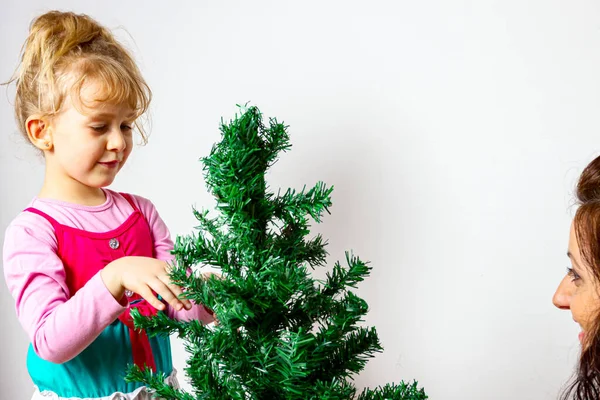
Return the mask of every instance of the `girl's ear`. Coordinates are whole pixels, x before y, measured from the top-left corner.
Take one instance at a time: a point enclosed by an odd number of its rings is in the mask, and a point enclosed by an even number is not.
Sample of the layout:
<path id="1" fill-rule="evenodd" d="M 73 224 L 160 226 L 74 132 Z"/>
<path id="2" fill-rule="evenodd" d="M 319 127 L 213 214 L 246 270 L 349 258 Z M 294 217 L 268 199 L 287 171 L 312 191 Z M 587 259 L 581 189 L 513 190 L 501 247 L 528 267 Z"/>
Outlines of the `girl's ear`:
<path id="1" fill-rule="evenodd" d="M 50 151 L 53 147 L 52 136 L 50 127 L 49 120 L 38 116 L 30 116 L 26 121 L 26 128 L 29 140 L 31 141 L 34 146 L 43 151 Z"/>

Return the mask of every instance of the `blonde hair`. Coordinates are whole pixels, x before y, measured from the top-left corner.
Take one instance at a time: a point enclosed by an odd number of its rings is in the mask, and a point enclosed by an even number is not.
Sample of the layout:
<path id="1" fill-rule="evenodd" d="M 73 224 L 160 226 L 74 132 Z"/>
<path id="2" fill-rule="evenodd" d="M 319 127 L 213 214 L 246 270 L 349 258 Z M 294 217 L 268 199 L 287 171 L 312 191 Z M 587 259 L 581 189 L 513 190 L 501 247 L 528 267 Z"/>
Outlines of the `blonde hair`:
<path id="1" fill-rule="evenodd" d="M 95 101 L 117 104 L 125 103 L 135 111 L 135 126 L 140 133 L 144 144 L 147 142 L 147 136 L 138 118 L 148 110 L 152 95 L 151 91 L 129 52 L 115 38 L 111 32 L 87 15 L 68 12 L 51 11 L 36 18 L 31 23 L 28 37 L 23 46 L 20 65 L 14 75 L 7 83 L 16 82 L 15 113 L 19 128 L 22 134 L 27 137 L 26 120 L 34 115 L 40 118 L 51 117 L 59 113 L 67 95 L 82 104 L 81 90 L 85 83 L 93 82 L 100 85 L 100 96 Z"/>

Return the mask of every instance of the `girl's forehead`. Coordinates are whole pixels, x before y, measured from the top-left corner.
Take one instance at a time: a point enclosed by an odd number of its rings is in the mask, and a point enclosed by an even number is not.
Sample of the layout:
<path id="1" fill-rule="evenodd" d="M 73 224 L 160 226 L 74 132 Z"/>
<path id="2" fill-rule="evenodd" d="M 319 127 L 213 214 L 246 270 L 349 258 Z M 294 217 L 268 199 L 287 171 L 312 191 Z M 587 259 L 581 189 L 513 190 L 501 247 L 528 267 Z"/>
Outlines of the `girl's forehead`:
<path id="1" fill-rule="evenodd" d="M 137 117 L 137 113 L 126 104 L 124 103 L 116 104 L 96 101 L 90 104 L 84 104 L 79 111 L 83 114 L 88 116 L 108 118 L 117 117 L 122 117 L 128 119 L 133 119 Z"/>
<path id="2" fill-rule="evenodd" d="M 135 117 L 139 116 L 138 103 L 138 99 L 135 92 L 108 82 L 93 78 L 87 78 L 72 86 L 68 94 L 71 102 L 76 109 L 83 114 L 94 113 L 105 110 L 109 110 L 110 112 L 128 115 Z"/>
<path id="3" fill-rule="evenodd" d="M 81 103 L 85 104 L 91 107 L 101 107 L 107 104 L 118 104 L 118 101 L 110 101 L 111 98 L 115 97 L 114 90 L 113 88 L 96 80 L 90 80 L 83 83 L 78 90 L 75 86 L 72 91 L 71 96 L 79 99 Z"/>
<path id="4" fill-rule="evenodd" d="M 128 101 L 116 101 L 101 85 L 93 84 L 82 86 L 80 92 L 72 91 L 69 97 L 74 107 L 81 113 L 87 115 L 91 114 L 116 115 L 121 115 L 129 118 L 133 118 L 137 116 L 136 111 Z"/>

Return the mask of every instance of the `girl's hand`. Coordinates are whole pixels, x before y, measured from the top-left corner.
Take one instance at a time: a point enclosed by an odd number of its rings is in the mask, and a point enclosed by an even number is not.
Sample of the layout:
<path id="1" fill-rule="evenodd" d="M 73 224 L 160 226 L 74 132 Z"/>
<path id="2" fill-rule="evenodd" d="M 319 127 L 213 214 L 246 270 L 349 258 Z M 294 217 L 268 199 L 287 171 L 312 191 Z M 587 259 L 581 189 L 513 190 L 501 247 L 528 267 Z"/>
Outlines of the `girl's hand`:
<path id="1" fill-rule="evenodd" d="M 153 306 L 157 309 L 161 310 L 165 310 L 165 305 L 154 295 L 153 291 L 159 295 L 175 309 L 179 311 L 184 307 L 189 310 L 192 306 L 191 301 L 177 298 L 183 293 L 181 288 L 171 283 L 168 275 L 169 269 L 169 265 L 164 261 L 147 257 L 127 256 L 118 259 L 108 264 L 101 272 L 101 276 L 106 286 L 116 300 L 121 302 L 126 289 L 140 295 Z"/>

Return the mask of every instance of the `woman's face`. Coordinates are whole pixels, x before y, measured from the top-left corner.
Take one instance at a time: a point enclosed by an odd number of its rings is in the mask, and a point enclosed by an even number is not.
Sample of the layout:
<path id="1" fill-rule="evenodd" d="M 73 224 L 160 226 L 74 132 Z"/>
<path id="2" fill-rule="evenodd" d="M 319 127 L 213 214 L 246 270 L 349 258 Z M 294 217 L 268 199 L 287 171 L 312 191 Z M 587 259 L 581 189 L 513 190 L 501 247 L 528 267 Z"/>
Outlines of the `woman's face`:
<path id="1" fill-rule="evenodd" d="M 591 272 L 590 266 L 583 260 L 577 240 L 573 224 L 571 225 L 568 249 L 568 256 L 571 262 L 571 266 L 566 275 L 562 280 L 553 297 L 553 303 L 557 308 L 570 310 L 574 320 L 580 325 L 582 330 L 579 335 L 580 342 L 583 342 L 586 333 L 591 326 L 592 321 L 597 317 L 600 306 L 600 298 L 597 280 Z"/>

